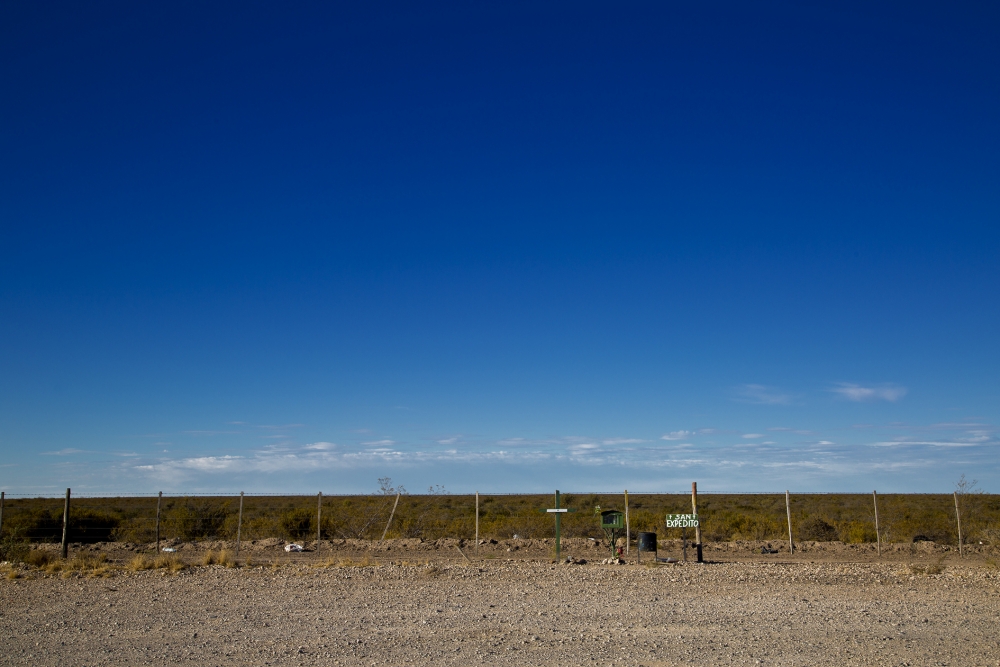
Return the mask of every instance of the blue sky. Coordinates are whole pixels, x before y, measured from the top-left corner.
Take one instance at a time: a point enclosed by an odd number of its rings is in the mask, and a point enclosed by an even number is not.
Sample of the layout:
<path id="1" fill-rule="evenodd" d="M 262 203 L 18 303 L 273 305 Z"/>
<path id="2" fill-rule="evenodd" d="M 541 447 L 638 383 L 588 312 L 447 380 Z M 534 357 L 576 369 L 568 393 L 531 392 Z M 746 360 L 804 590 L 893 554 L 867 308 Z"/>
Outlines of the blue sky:
<path id="1" fill-rule="evenodd" d="M 0 7 L 0 457 L 0 487 L 10 493 L 233 492 L 366 492 L 386 474 L 415 493 L 439 484 L 451 491 L 682 490 L 695 479 L 702 491 L 950 491 L 962 472 L 993 492 L 1000 483 L 998 436 L 1000 287 L 1000 46 L 997 9 L 987 5 L 865 4 L 816 7 L 774 4 L 435 3 L 434 7 L 381 3 L 296 5 L 174 3 L 169 6 L 9 2 Z"/>

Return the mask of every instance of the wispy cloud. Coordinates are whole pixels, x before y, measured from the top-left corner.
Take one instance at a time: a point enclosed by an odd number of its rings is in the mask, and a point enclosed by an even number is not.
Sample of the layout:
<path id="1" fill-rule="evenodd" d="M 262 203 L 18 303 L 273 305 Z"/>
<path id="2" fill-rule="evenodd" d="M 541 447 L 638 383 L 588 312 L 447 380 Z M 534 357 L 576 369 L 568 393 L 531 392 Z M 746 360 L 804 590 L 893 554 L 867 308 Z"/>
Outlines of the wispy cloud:
<path id="1" fill-rule="evenodd" d="M 773 387 L 757 384 L 746 384 L 736 389 L 736 400 L 741 402 L 760 405 L 788 405 L 792 403 L 794 397 Z"/>
<path id="2" fill-rule="evenodd" d="M 688 438 L 694 434 L 690 431 L 684 430 L 677 430 L 679 431 L 674 431 L 661 436 L 661 439 L 669 441 L 680 440 Z"/>
<path id="3" fill-rule="evenodd" d="M 66 448 L 56 451 L 42 452 L 41 455 L 46 456 L 66 456 L 87 453 L 86 450 L 84 450 L 73 448 Z"/>
<path id="4" fill-rule="evenodd" d="M 327 451 L 332 450 L 337 448 L 337 445 L 335 443 L 325 442 L 320 442 L 312 443 L 304 446 L 304 449 L 308 450 L 319 451 Z"/>
<path id="5" fill-rule="evenodd" d="M 437 443 L 443 445 L 450 445 L 454 444 L 459 440 L 459 436 L 455 436 L 438 440 L 437 439 Z"/>
<path id="6" fill-rule="evenodd" d="M 830 390 L 845 399 L 856 402 L 888 401 L 894 403 L 907 394 L 907 388 L 891 384 L 885 384 L 874 386 L 867 386 L 851 383 L 840 383 Z"/>
<path id="7" fill-rule="evenodd" d="M 364 442 L 360 444 L 367 446 L 378 446 L 380 447 L 391 446 L 395 444 L 395 441 L 388 439 L 384 439 L 380 440 Z"/>
<path id="8" fill-rule="evenodd" d="M 748 439 L 757 439 L 762 438 L 765 436 L 763 434 L 753 433 L 750 433 L 742 435 L 743 438 Z"/>
<path id="9" fill-rule="evenodd" d="M 632 438 L 613 438 L 609 439 L 602 440 L 602 444 L 607 445 L 637 444 L 641 443 L 646 442 L 645 440 Z"/>

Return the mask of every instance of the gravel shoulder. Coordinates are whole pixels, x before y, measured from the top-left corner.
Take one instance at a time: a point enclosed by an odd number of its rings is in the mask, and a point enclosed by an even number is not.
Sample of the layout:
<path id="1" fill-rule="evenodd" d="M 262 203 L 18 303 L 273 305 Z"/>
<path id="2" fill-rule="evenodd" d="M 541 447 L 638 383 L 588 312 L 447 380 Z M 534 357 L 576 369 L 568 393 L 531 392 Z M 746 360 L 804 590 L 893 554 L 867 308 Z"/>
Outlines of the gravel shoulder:
<path id="1" fill-rule="evenodd" d="M 189 664 L 194 665 L 373 665 L 452 664 L 566 665 L 592 664 L 665 665 L 1000 665 L 1000 571 L 983 559 L 936 558 L 942 572 L 928 575 L 904 562 L 790 561 L 740 561 L 668 565 L 555 565 L 546 560 L 486 558 L 371 565 L 332 559 L 298 560 L 228 568 L 219 565 L 190 567 L 177 573 L 112 569 L 102 577 L 34 573 L 0 581 L 0 664 L 75 665 Z"/>

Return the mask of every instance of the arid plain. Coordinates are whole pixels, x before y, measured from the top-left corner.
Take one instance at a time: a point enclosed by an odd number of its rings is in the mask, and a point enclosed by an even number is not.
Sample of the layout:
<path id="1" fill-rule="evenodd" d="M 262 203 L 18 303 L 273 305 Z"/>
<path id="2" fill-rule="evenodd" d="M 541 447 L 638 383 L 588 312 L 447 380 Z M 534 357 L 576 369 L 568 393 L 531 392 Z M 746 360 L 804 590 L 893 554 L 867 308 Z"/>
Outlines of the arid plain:
<path id="1" fill-rule="evenodd" d="M 231 544 L 174 544 L 174 568 L 139 569 L 134 558 L 149 545 L 104 544 L 77 548 L 77 567 L 12 567 L 0 584 L 0 663 L 15 665 L 124 665 L 147 664 L 236 665 L 390 665 L 457 664 L 559 665 L 598 664 L 645 665 L 1000 665 L 1000 572 L 988 553 L 971 552 L 961 559 L 952 548 L 930 544 L 888 546 L 882 556 L 841 544 L 802 544 L 793 556 L 778 544 L 741 543 L 707 545 L 706 563 L 642 564 L 602 565 L 606 552 L 595 540 L 567 539 L 560 563 L 552 563 L 552 540 L 489 541 L 479 546 L 457 540 L 307 543 L 305 554 L 286 554 L 277 539 L 245 544 L 238 561 L 203 566 Z M 661 556 L 681 556 L 677 544 L 665 543 Z"/>

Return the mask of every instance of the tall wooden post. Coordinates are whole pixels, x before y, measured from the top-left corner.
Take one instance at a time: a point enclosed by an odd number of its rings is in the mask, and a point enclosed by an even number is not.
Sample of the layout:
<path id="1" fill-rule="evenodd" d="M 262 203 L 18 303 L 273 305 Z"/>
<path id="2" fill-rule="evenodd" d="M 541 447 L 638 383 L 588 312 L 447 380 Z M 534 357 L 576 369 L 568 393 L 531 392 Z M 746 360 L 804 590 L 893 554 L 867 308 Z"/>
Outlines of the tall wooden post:
<path id="1" fill-rule="evenodd" d="M 319 542 L 321 538 L 321 522 L 322 500 L 322 492 L 318 492 L 318 496 L 317 519 L 317 543 L 316 547 L 318 551 L 319 546 Z"/>
<path id="2" fill-rule="evenodd" d="M 5 496 L 5 492 L 0 491 L 0 535 L 2 535 L 3 519 L 3 513 Z"/>
<path id="3" fill-rule="evenodd" d="M 478 557 L 479 549 L 479 493 L 480 492 L 476 491 L 475 496 L 475 530 L 476 550 L 476 554 Z"/>
<path id="4" fill-rule="evenodd" d="M 698 520 L 695 529 L 695 533 L 697 561 L 699 563 L 703 563 L 703 552 L 702 537 L 700 525 L 700 520 Z M 696 517 L 698 513 L 697 504 L 697 483 L 692 481 L 692 512 Z"/>
<path id="5" fill-rule="evenodd" d="M 626 539 L 625 552 L 628 556 L 630 548 L 630 530 L 629 511 L 628 494 L 627 489 L 624 490 L 625 508 Z"/>
<path id="6" fill-rule="evenodd" d="M 954 497 L 958 535 L 958 541 L 960 557 L 964 557 L 963 543 L 963 539 L 961 527 L 961 521 L 957 491 L 953 493 Z"/>
<path id="7" fill-rule="evenodd" d="M 65 559 L 68 555 L 68 522 L 70 507 L 70 488 L 67 488 L 65 498 L 62 535 L 61 550 L 61 557 Z"/>
<path id="8" fill-rule="evenodd" d="M 243 509 L 244 499 L 244 492 L 241 490 L 240 495 L 239 509 L 238 516 L 237 534 L 236 547 L 236 557 L 240 556 L 239 555 L 241 543 L 241 529 Z"/>
<path id="9" fill-rule="evenodd" d="M 879 558 L 881 555 L 881 546 L 880 541 L 879 522 L 877 500 L 877 492 L 873 490 L 874 517 L 875 519 L 875 529 L 877 541 L 877 551 Z"/>
<path id="10" fill-rule="evenodd" d="M 786 512 L 788 525 L 789 545 L 789 550 L 791 555 L 794 551 L 794 546 L 792 534 L 792 527 L 790 507 L 790 495 L 788 490 L 786 490 Z"/>
<path id="11" fill-rule="evenodd" d="M 156 552 L 160 554 L 160 520 L 161 512 L 162 490 L 158 494 L 155 519 L 155 530 Z"/>
<path id="12" fill-rule="evenodd" d="M 396 499 L 391 512 L 385 528 L 381 538 L 380 542 L 384 540 L 390 525 L 399 500 L 401 494 L 397 493 Z"/>
<path id="13" fill-rule="evenodd" d="M 557 512 L 555 514 L 555 540 L 556 560 L 559 562 L 561 550 L 561 513 Z M 560 509 L 560 494 L 559 490 L 555 490 L 555 509 Z"/>

